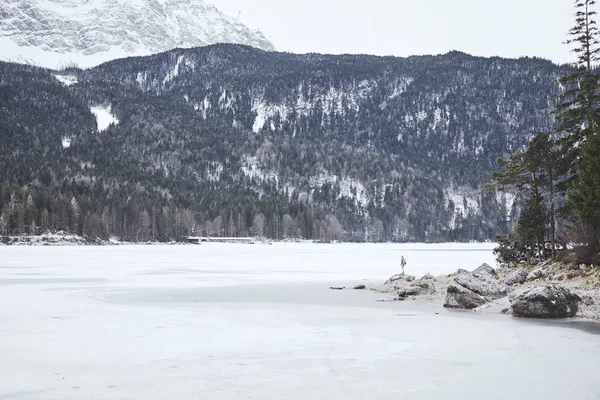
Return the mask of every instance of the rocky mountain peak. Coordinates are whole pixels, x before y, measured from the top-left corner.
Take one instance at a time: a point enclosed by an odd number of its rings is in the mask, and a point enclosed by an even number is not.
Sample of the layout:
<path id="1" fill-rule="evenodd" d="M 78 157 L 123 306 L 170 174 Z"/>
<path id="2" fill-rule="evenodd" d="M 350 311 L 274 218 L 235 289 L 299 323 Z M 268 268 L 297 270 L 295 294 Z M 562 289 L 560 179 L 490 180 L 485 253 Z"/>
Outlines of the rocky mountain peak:
<path id="1" fill-rule="evenodd" d="M 14 0 L 0 0 L 0 46 L 3 50 L 0 59 L 10 61 L 32 64 L 55 69 L 67 66 L 92 67 L 113 59 L 154 54 L 177 48 L 190 48 L 219 43 L 243 44 L 266 50 L 276 50 L 260 31 L 252 30 L 235 19 L 224 15 L 212 4 L 199 0 Z"/>

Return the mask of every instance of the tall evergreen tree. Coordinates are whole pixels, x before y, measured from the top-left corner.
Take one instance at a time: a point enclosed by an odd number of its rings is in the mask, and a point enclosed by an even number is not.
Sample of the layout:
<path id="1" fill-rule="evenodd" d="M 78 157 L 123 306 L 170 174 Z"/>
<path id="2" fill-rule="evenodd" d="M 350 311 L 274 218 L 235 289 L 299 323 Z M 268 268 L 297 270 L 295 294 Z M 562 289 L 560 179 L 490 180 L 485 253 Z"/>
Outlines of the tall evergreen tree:
<path id="1" fill-rule="evenodd" d="M 556 250 L 556 225 L 555 216 L 557 170 L 559 170 L 562 160 L 554 142 L 547 133 L 538 133 L 533 139 L 526 151 L 517 151 L 507 159 L 498 158 L 497 163 L 505 171 L 492 174 L 493 182 L 483 187 L 486 192 L 495 189 L 503 191 L 510 191 L 516 194 L 524 204 L 524 209 L 519 218 L 512 240 L 514 248 L 536 249 L 534 253 L 541 259 L 546 256 L 546 241 L 548 232 L 553 255 Z M 502 238 L 502 242 L 506 243 L 508 238 Z"/>
<path id="2" fill-rule="evenodd" d="M 570 175 L 569 181 L 576 180 L 578 171 L 577 164 L 580 160 L 582 144 L 595 132 L 600 110 L 600 96 L 599 75 L 594 71 L 594 67 L 600 58 L 600 42 L 598 36 L 599 31 L 595 19 L 597 13 L 594 9 L 596 0 L 575 0 L 576 13 L 575 18 L 575 26 L 569 31 L 569 38 L 566 43 L 574 45 L 573 52 L 577 55 L 576 70 L 558 80 L 564 88 L 556 107 L 557 125 L 557 133 L 560 138 L 563 151 L 568 163 Z"/>
<path id="3" fill-rule="evenodd" d="M 600 133 L 600 77 L 594 69 L 600 59 L 600 47 L 599 32 L 595 19 L 597 13 L 594 9 L 596 0 L 576 0 L 576 26 L 570 30 L 570 38 L 567 43 L 576 44 L 573 50 L 577 55 L 577 71 L 560 79 L 565 88 L 558 109 L 558 128 L 562 141 L 562 148 L 569 167 L 570 176 L 565 185 L 567 198 L 563 214 L 571 224 L 571 230 L 575 233 L 574 240 L 588 249 L 590 254 L 600 252 L 600 146 L 598 137 Z"/>

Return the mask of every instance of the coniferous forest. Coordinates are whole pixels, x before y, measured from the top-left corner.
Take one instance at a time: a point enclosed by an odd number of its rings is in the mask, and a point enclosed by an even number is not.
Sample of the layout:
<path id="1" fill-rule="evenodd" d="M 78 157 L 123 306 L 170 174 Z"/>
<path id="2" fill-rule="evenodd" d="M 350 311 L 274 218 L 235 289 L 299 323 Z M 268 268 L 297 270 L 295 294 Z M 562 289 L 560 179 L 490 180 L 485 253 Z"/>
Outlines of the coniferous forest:
<path id="1" fill-rule="evenodd" d="M 504 245 L 527 253 L 565 246 L 568 241 L 598 241 L 595 177 L 598 149 L 595 126 L 597 113 L 596 30 L 588 31 L 588 45 L 578 27 L 572 32 L 574 44 L 584 47 L 577 68 L 534 58 L 509 59 L 473 57 L 456 51 L 441 56 L 398 57 L 303 55 L 268 52 L 237 45 L 216 45 L 193 49 L 178 49 L 153 56 L 116 60 L 88 70 L 73 68 L 58 71 L 0 62 L 0 235 L 24 235 L 60 230 L 92 238 L 114 237 L 131 241 L 174 241 L 189 235 L 262 236 L 277 239 L 380 241 L 456 241 L 491 240 L 501 233 Z M 114 120 L 108 127 L 100 127 L 94 109 L 106 110 Z M 495 181 L 481 190 L 493 172 Z"/>
<path id="2" fill-rule="evenodd" d="M 600 264 L 600 76 L 596 68 L 600 57 L 600 45 L 594 0 L 576 0 L 576 25 L 570 30 L 568 44 L 572 46 L 577 58 L 576 69 L 562 76 L 559 81 L 563 88 L 553 115 L 556 121 L 554 129 L 536 134 L 524 150 L 519 150 L 506 159 L 500 158 L 497 162 L 502 171 L 493 173 L 493 183 L 486 188 L 497 188 L 517 193 L 523 204 L 523 209 L 511 234 L 498 236 L 500 245 L 496 251 L 500 261 L 510 263 L 536 259 L 542 261 L 561 254 L 564 250 L 574 247 L 575 251 L 569 255 L 571 261 L 588 264 Z"/>

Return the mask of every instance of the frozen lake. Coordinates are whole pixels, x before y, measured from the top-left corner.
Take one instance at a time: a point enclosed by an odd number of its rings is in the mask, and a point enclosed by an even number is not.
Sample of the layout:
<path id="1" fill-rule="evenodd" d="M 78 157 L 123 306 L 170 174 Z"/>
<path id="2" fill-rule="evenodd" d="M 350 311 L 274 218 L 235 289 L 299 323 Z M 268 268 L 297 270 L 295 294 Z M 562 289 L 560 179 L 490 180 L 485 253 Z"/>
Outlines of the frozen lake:
<path id="1" fill-rule="evenodd" d="M 0 400 L 9 399 L 266 399 L 537 399 L 600 399 L 600 325 L 581 322 L 534 322 L 499 316 L 452 312 L 430 304 L 412 302 L 380 303 L 386 296 L 369 292 L 328 290 L 329 286 L 351 285 L 365 281 L 381 282 L 399 270 L 400 254 L 408 259 L 407 273 L 415 275 L 449 273 L 461 268 L 473 269 L 483 262 L 495 265 L 490 245 L 318 245 L 314 244 L 232 245 L 215 244 L 198 246 L 45 247 L 0 247 Z"/>

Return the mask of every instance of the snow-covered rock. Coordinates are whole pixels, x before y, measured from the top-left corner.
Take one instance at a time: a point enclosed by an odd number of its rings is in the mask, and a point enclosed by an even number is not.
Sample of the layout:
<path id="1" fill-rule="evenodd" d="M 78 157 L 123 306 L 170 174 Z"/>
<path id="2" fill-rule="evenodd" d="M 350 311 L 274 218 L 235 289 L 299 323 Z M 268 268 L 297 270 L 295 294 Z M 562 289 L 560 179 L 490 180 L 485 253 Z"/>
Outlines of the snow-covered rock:
<path id="1" fill-rule="evenodd" d="M 396 274 L 389 278 L 385 283 L 385 285 L 389 285 L 397 282 L 398 281 L 412 282 L 416 279 L 414 276 L 402 274 Z"/>
<path id="2" fill-rule="evenodd" d="M 201 0 L 0 0 L 0 60 L 34 64 L 55 69 L 75 65 L 85 68 L 95 66 L 113 59 L 154 54 L 177 48 L 188 48 L 220 43 L 237 43 L 272 51 L 274 47 L 261 32 L 252 30 L 234 18 L 224 15 L 213 5 Z M 66 84 L 75 83 L 62 77 L 56 77 Z"/>
<path id="3" fill-rule="evenodd" d="M 529 287 L 523 290 L 517 292 L 513 292 L 509 297 L 513 315 L 528 318 L 567 318 L 574 317 L 578 310 L 578 305 L 581 298 L 564 287 L 552 284 L 552 285 Z"/>
<path id="4" fill-rule="evenodd" d="M 528 274 L 525 270 L 521 268 L 509 274 L 504 280 L 504 284 L 509 285 L 507 286 L 512 286 L 525 283 L 527 280 Z"/>
<path id="5" fill-rule="evenodd" d="M 482 296 L 453 281 L 448 287 L 447 292 L 447 296 L 444 305 L 446 308 L 469 309 L 474 309 L 487 303 L 487 300 Z"/>
<path id="6" fill-rule="evenodd" d="M 461 272 L 451 283 L 448 287 L 444 307 L 449 308 L 474 309 L 490 301 L 506 296 L 509 290 L 507 286 L 501 283 L 497 280 L 495 270 L 487 264 L 484 264 L 472 272 Z"/>
<path id="7" fill-rule="evenodd" d="M 426 295 L 431 295 L 436 293 L 437 291 L 435 284 L 435 280 L 424 277 L 424 278 L 416 280 L 410 283 L 408 288 L 402 289 L 398 292 L 399 297 L 419 296 Z"/>

